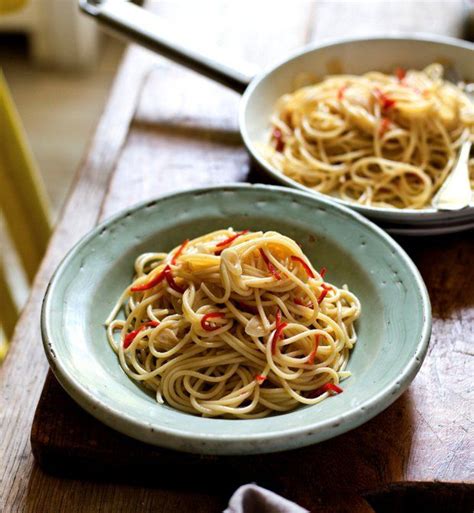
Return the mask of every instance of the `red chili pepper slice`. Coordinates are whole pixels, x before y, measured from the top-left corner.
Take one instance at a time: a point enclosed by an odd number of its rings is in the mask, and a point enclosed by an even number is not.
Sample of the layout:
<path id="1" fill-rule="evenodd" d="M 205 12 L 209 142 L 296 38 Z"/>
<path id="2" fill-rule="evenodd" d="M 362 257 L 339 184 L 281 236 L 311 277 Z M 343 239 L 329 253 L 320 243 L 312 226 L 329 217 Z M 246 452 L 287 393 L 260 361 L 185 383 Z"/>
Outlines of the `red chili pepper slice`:
<path id="1" fill-rule="evenodd" d="M 259 251 L 267 267 L 270 272 L 277 280 L 281 280 L 281 276 L 274 266 L 270 261 L 264 252 L 262 248 L 260 248 Z"/>
<path id="2" fill-rule="evenodd" d="M 325 275 L 327 271 L 328 270 L 324 267 L 322 268 L 321 269 L 319 273 L 322 279 L 323 278 L 324 280 Z"/>
<path id="3" fill-rule="evenodd" d="M 272 338 L 271 346 L 271 350 L 272 354 L 274 354 L 276 350 L 276 346 L 278 341 L 282 336 L 282 332 L 286 327 L 288 324 L 285 322 L 281 323 L 281 312 L 279 309 L 276 314 L 276 328 L 274 334 Z"/>
<path id="4" fill-rule="evenodd" d="M 311 269 L 308 265 L 302 258 L 295 256 L 292 255 L 290 258 L 294 261 L 300 263 L 310 278 L 315 278 L 314 274 Z"/>
<path id="5" fill-rule="evenodd" d="M 209 323 L 209 319 L 218 318 L 223 318 L 225 317 L 225 313 L 221 312 L 210 312 L 212 313 L 205 314 L 201 319 L 201 325 L 204 330 L 209 331 L 213 331 L 219 328 L 218 326 L 213 326 Z"/>
<path id="6" fill-rule="evenodd" d="M 172 274 L 172 272 L 170 267 L 169 265 L 165 267 L 164 271 L 163 271 L 167 282 L 170 287 L 176 291 L 180 293 L 184 293 L 185 289 L 178 285 L 176 283 Z"/>
<path id="7" fill-rule="evenodd" d="M 339 87 L 339 89 L 337 95 L 338 100 L 343 100 L 344 96 L 344 94 L 348 86 L 346 85 Z"/>
<path id="8" fill-rule="evenodd" d="M 275 316 L 276 328 L 281 322 L 281 311 L 282 310 L 278 309 Z"/>
<path id="9" fill-rule="evenodd" d="M 215 251 L 215 255 L 220 255 L 225 247 L 230 245 L 235 240 L 242 235 L 243 235 L 249 232 L 248 228 L 245 230 L 241 231 L 230 237 L 216 244 L 216 248 L 222 248 L 222 249 Z"/>
<path id="10" fill-rule="evenodd" d="M 139 332 L 143 331 L 146 328 L 152 326 L 150 327 L 155 327 L 159 325 L 160 324 L 156 321 L 151 321 L 144 323 L 141 327 L 127 334 L 123 342 L 123 346 L 125 349 L 129 347 Z"/>
<path id="11" fill-rule="evenodd" d="M 383 101 L 382 108 L 383 110 L 387 110 L 395 106 L 396 105 L 396 101 L 392 99 L 385 97 Z"/>
<path id="12" fill-rule="evenodd" d="M 308 397 L 311 398 L 315 398 L 321 395 L 326 392 L 334 392 L 335 394 L 339 394 L 343 392 L 343 389 L 341 388 L 337 385 L 333 383 L 326 383 L 326 384 L 319 388 L 310 392 L 309 391 Z"/>
<path id="13" fill-rule="evenodd" d="M 148 282 L 144 283 L 145 284 L 135 286 L 130 289 L 133 292 L 148 290 L 161 283 L 165 277 L 165 272 L 168 265 L 165 269 L 152 279 Z"/>
<path id="14" fill-rule="evenodd" d="M 254 377 L 259 385 L 263 384 L 263 383 L 267 378 L 266 376 L 259 374 Z"/>
<path id="15" fill-rule="evenodd" d="M 282 336 L 282 331 L 286 328 L 288 324 L 285 322 L 279 325 L 275 331 L 274 335 L 272 339 L 272 344 L 271 351 L 273 355 L 276 351 L 276 347 L 277 343 Z"/>
<path id="16" fill-rule="evenodd" d="M 283 135 L 280 129 L 275 127 L 272 132 L 272 136 L 276 143 L 275 146 L 275 150 L 278 152 L 282 152 L 284 148 L 285 144 L 283 140 Z"/>
<path id="17" fill-rule="evenodd" d="M 315 342 L 314 347 L 310 354 L 308 362 L 311 365 L 315 364 L 314 363 L 315 358 L 317 350 L 319 346 L 319 344 L 320 334 L 316 334 L 315 337 Z"/>
<path id="18" fill-rule="evenodd" d="M 389 129 L 391 125 L 391 121 L 388 118 L 384 117 L 383 117 L 381 121 L 379 131 L 379 135 L 381 136 Z"/>
<path id="19" fill-rule="evenodd" d="M 174 265 L 176 264 L 176 261 L 178 257 L 179 257 L 186 246 L 189 242 L 189 239 L 186 239 L 180 246 L 174 255 L 171 260 L 171 264 Z"/>
<path id="20" fill-rule="evenodd" d="M 343 392 L 343 389 L 341 388 L 337 385 L 333 383 L 328 383 L 322 386 L 325 392 L 328 391 L 335 392 L 333 393 L 339 394 Z"/>
<path id="21" fill-rule="evenodd" d="M 396 105 L 396 101 L 390 98 L 379 89 L 375 87 L 374 91 L 377 98 L 382 109 L 383 110 L 388 110 Z"/>
<path id="22" fill-rule="evenodd" d="M 402 83 L 402 82 L 405 78 L 407 73 L 405 69 L 400 67 L 397 67 L 395 71 L 395 74 L 399 82 Z"/>
<path id="23" fill-rule="evenodd" d="M 328 293 L 331 289 L 331 287 L 323 283 L 322 286 L 323 290 L 320 295 L 317 301 L 319 305 L 324 299 Z"/>

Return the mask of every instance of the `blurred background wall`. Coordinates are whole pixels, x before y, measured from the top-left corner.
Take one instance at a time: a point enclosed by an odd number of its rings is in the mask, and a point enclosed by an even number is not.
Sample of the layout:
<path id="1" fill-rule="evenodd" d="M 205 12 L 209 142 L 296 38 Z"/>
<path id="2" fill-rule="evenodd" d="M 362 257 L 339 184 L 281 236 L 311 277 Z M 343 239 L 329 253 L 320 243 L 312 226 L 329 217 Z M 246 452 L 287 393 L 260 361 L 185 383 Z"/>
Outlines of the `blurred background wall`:
<path id="1" fill-rule="evenodd" d="M 52 208 L 54 218 L 64 200 L 75 170 L 103 106 L 123 50 L 123 43 L 100 32 L 94 22 L 88 19 L 79 12 L 76 0 L 29 0 L 24 6 L 12 12 L 0 12 L 0 65 L 5 75 L 35 157 L 45 181 Z"/>

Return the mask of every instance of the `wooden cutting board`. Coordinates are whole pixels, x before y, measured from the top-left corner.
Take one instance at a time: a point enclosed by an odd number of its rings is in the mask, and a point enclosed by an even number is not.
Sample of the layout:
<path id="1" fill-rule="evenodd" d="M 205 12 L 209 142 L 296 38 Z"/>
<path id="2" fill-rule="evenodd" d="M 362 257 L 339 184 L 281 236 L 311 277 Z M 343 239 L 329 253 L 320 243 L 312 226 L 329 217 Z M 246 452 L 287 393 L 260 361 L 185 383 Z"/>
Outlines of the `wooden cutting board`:
<path id="1" fill-rule="evenodd" d="M 412 414 L 412 399 L 409 391 L 383 413 L 359 428 L 332 440 L 305 448 L 276 454 L 248 456 L 203 456 L 183 453 L 151 446 L 127 437 L 105 426 L 79 407 L 63 390 L 53 375 L 49 373 L 35 414 L 31 435 L 31 444 L 36 460 L 45 472 L 62 477 L 101 480 L 163 488 L 205 491 L 227 497 L 242 483 L 254 482 L 279 492 L 311 510 L 314 506 L 314 496 L 319 497 L 326 507 L 320 511 L 344 511 L 344 503 L 352 511 L 373 511 L 360 497 L 364 496 L 379 511 L 397 511 L 418 505 L 430 508 L 431 512 L 449 511 L 458 513 L 471 512 L 474 505 L 474 487 L 468 483 L 424 481 L 410 482 L 406 473 L 410 460 L 410 432 L 422 425 Z M 330 507 L 334 495 L 337 499 L 337 508 Z M 432 446 L 433 458 L 436 459 L 436 447 Z"/>

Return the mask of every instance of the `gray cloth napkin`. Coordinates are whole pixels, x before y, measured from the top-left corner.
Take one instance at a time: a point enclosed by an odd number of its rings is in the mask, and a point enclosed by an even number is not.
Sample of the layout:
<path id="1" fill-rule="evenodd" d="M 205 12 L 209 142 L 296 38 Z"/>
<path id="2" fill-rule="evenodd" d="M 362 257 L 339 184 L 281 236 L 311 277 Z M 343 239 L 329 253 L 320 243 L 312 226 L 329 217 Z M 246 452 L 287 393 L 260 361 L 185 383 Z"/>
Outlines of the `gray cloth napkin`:
<path id="1" fill-rule="evenodd" d="M 307 510 L 288 500 L 266 489 L 260 487 L 254 484 L 246 484 L 237 489 L 230 499 L 228 507 L 223 513 L 309 513 Z"/>

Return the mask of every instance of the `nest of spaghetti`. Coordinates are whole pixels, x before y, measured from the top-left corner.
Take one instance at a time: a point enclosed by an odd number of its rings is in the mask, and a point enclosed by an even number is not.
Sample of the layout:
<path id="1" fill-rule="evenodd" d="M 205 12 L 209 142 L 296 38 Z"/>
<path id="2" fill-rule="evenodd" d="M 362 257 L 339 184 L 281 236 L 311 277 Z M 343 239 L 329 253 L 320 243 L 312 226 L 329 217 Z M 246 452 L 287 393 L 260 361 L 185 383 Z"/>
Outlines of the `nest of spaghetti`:
<path id="1" fill-rule="evenodd" d="M 313 405 L 343 391 L 339 382 L 350 375 L 346 368 L 350 352 L 357 339 L 354 323 L 360 314 L 360 300 L 344 285 L 341 289 L 325 281 L 325 268 L 317 272 L 295 241 L 276 232 L 235 231 L 230 229 L 216 231 L 183 243 L 168 253 L 144 253 L 135 260 L 135 278 L 118 300 L 106 323 L 109 342 L 118 355 L 121 366 L 128 376 L 154 392 L 158 401 L 184 412 L 210 417 L 239 418 L 260 418 L 276 412 L 287 412 L 302 404 Z"/>
<path id="2" fill-rule="evenodd" d="M 278 100 L 272 117 L 268 143 L 262 146 L 263 156 L 276 168 L 290 178 L 314 190 L 366 206 L 418 209 L 429 207 L 432 199 L 454 167 L 462 145 L 469 140 L 474 141 L 474 104 L 468 94 L 473 85 L 450 83 L 443 78 L 443 66 L 433 63 L 422 71 L 397 69 L 393 75 L 373 71 L 360 76 L 350 75 L 332 75 L 318 83 L 302 87 Z M 474 157 L 469 162 L 471 183 L 474 187 Z"/>

